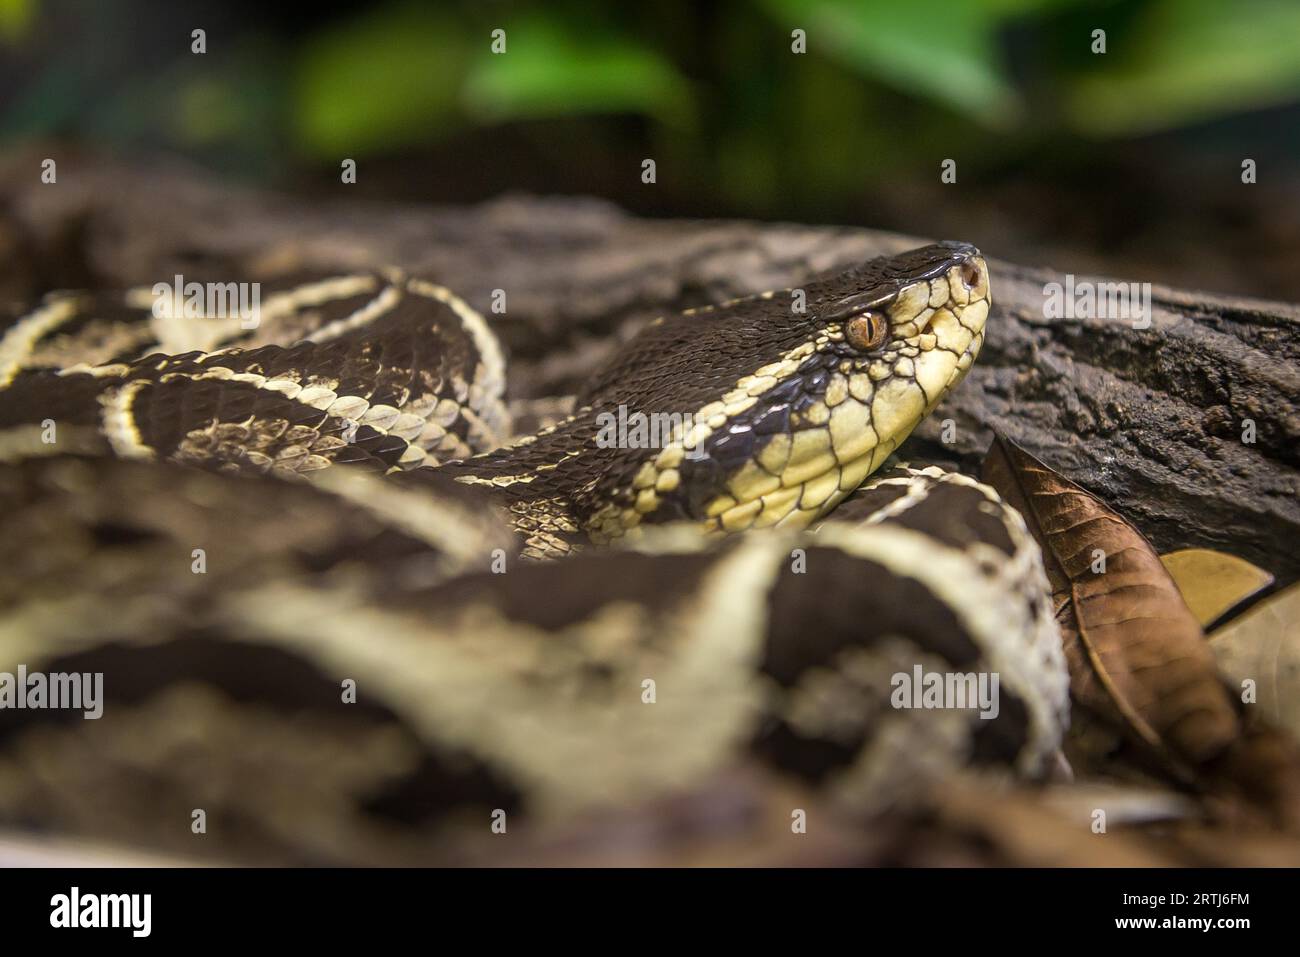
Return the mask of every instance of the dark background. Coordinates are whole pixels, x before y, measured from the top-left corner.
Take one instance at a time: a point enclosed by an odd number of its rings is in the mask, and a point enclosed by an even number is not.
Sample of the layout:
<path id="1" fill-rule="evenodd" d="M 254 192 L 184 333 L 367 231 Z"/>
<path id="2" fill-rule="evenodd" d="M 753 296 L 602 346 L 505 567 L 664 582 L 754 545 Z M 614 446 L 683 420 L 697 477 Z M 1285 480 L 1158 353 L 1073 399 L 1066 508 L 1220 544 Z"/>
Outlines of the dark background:
<path id="1" fill-rule="evenodd" d="M 600 195 L 642 215 L 773 219 L 862 225 L 974 242 L 1002 259 L 1300 302 L 1300 4 L 1291 0 L 856 0 L 735 0 L 713 3 L 475 2 L 278 5 L 237 0 L 0 0 L 0 143 L 36 138 L 127 155 L 177 153 L 231 178 L 300 194 L 462 203 L 513 191 Z M 349 156 L 360 166 L 356 186 L 340 185 L 340 161 Z M 940 163 L 957 160 L 957 184 L 940 183 Z M 190 31 L 206 29 L 207 53 L 192 54 Z M 791 52 L 791 30 L 806 30 L 807 54 Z M 657 162 L 657 184 L 640 182 L 645 157 Z M 1242 184 L 1241 162 L 1258 163 L 1258 183 Z M 507 53 L 492 55 L 494 28 L 506 30 Z M 1106 54 L 1091 53 L 1094 29 L 1106 30 Z"/>

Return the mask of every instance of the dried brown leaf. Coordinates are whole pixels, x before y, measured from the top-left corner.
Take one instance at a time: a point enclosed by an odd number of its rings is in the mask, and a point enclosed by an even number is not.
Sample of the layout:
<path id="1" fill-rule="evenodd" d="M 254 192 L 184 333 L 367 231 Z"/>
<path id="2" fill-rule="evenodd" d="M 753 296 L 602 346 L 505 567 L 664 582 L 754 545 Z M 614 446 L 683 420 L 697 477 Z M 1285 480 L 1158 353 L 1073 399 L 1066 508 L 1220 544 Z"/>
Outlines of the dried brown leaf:
<path id="1" fill-rule="evenodd" d="M 1099 500 L 999 436 L 986 458 L 982 477 L 1022 514 L 1041 548 L 1060 623 L 1074 702 L 1105 721 L 1117 725 L 1184 781 L 1218 789 L 1240 789 L 1290 825 L 1300 825 L 1300 761 L 1288 740 L 1250 715 L 1249 722 L 1219 675 L 1214 657 L 1199 625 L 1153 547 L 1136 529 Z"/>
<path id="2" fill-rule="evenodd" d="M 1198 624 L 1153 548 L 1139 532 L 1094 497 L 1012 444 L 998 439 L 986 459 L 982 477 L 1023 514 L 1043 550 L 1071 672 L 1071 688 L 1076 701 L 1103 716 L 1123 723 L 1141 742 L 1161 753 L 1172 748 L 1173 757 L 1199 764 L 1220 754 L 1238 735 L 1238 721 L 1230 699 L 1218 679 L 1213 658 Z"/>

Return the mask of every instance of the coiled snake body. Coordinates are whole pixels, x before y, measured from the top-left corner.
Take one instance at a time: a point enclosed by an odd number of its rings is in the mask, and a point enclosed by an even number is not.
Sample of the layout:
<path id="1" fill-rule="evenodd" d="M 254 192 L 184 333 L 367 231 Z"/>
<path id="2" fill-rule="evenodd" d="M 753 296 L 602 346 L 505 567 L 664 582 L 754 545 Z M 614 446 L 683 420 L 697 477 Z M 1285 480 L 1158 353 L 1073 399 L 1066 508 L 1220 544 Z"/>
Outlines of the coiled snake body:
<path id="1" fill-rule="evenodd" d="M 59 295 L 12 323 L 0 339 L 0 547 L 7 571 L 0 589 L 0 672 L 103 674 L 103 718 L 43 709 L 0 709 L 0 823 L 229 861 L 411 863 L 447 860 L 473 842 L 690 789 L 722 767 L 753 762 L 862 815 L 904 800 L 951 769 L 973 763 L 1039 775 L 1056 750 L 1066 715 L 1066 680 L 1039 555 L 1019 516 L 975 480 L 934 469 L 891 468 L 863 484 L 968 370 L 982 344 L 989 303 L 987 266 L 974 247 L 950 242 L 871 262 L 829 279 L 656 321 L 627 343 L 579 395 L 572 415 L 512 441 L 502 353 L 486 321 L 445 288 L 391 271 L 281 284 L 264 295 L 259 326 L 153 307 L 147 290 L 120 297 Z M 998 675 L 996 713 L 897 706 L 895 678 L 916 673 Z"/>

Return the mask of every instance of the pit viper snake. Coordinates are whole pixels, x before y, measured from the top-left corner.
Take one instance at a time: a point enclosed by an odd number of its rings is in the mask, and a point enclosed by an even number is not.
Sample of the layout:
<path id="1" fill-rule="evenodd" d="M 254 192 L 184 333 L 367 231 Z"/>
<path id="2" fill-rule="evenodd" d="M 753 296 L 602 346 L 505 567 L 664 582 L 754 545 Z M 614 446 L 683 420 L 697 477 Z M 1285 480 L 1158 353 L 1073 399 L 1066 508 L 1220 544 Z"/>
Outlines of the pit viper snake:
<path id="1" fill-rule="evenodd" d="M 265 285 L 255 329 L 230 314 L 189 315 L 151 290 L 53 295 L 0 331 L 0 669 L 103 675 L 103 718 L 56 710 L 0 708 L 0 827 L 164 851 L 191 859 L 259 863 L 427 863 L 454 859 L 461 848 L 690 789 L 722 767 L 751 761 L 863 817 L 908 799 L 955 768 L 977 766 L 1033 778 L 1048 769 L 1067 720 L 1067 680 L 1039 553 L 1019 514 L 966 475 L 885 461 L 964 376 L 982 345 L 990 303 L 988 265 L 972 245 L 943 242 L 805 283 L 656 320 L 619 348 L 561 417 L 517 436 L 506 400 L 506 360 L 487 320 L 446 287 L 390 269 L 339 276 L 288 277 Z M 991 720 L 969 708 L 911 709 L 890 705 L 892 679 L 914 672 L 998 674 L 1000 704 Z"/>

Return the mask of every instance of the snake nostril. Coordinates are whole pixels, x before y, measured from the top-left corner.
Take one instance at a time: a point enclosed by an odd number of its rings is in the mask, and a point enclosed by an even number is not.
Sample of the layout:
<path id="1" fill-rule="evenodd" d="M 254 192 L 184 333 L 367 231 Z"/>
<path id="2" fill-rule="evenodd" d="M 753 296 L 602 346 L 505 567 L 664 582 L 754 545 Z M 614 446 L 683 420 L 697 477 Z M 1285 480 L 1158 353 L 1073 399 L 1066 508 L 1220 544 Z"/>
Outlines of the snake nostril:
<path id="1" fill-rule="evenodd" d="M 962 265 L 960 274 L 962 280 L 966 287 L 970 288 L 974 288 L 979 284 L 981 272 L 977 264 L 973 262 L 968 262 Z"/>

